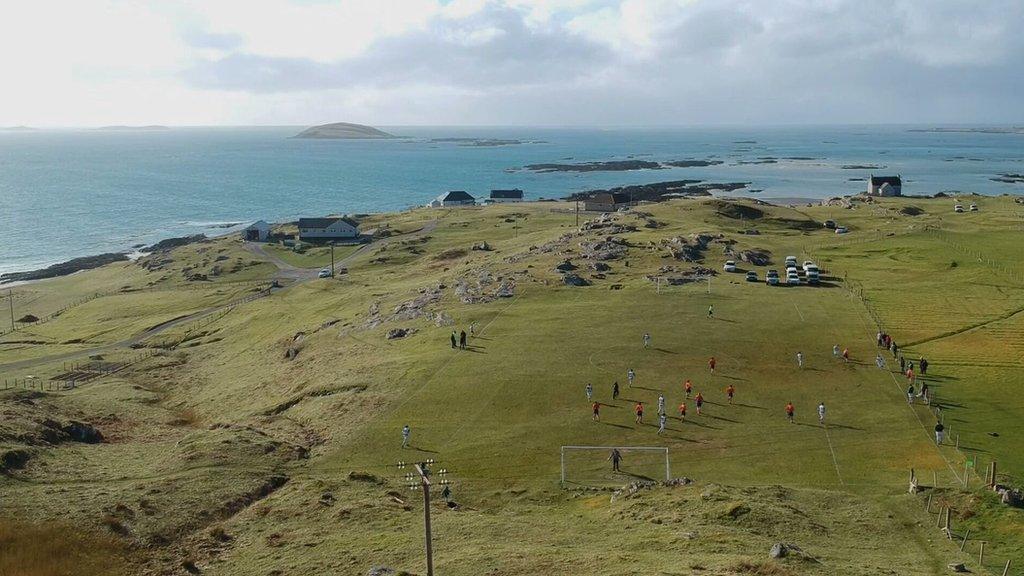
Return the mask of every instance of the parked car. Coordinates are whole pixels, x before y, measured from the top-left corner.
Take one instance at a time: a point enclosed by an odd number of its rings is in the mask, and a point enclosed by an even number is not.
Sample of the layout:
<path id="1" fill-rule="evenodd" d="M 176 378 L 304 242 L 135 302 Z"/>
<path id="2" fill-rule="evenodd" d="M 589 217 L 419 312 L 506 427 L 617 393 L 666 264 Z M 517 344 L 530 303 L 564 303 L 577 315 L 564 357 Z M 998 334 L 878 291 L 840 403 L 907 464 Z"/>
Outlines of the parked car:
<path id="1" fill-rule="evenodd" d="M 814 265 L 813 261 L 808 260 L 803 262 L 802 267 L 805 271 L 809 266 L 814 266 Z"/>
<path id="2" fill-rule="evenodd" d="M 820 271 L 816 264 L 811 263 L 809 266 L 804 266 L 804 272 L 809 275 L 812 274 L 819 275 Z"/>
<path id="3" fill-rule="evenodd" d="M 328 267 L 324 269 L 320 270 L 318 274 L 318 278 L 329 278 L 331 275 L 331 271 Z"/>
<path id="4" fill-rule="evenodd" d="M 834 230 L 836 234 L 846 234 L 849 230 L 845 227 L 838 227 Z"/>
<path id="5" fill-rule="evenodd" d="M 972 203 L 969 208 L 970 211 L 975 212 L 979 210 L 977 204 L 973 203 Z"/>
<path id="6" fill-rule="evenodd" d="M 787 256 L 785 259 L 785 268 L 793 267 L 798 267 L 798 262 L 795 256 Z"/>
<path id="7" fill-rule="evenodd" d="M 799 285 L 801 282 L 799 277 L 795 271 L 787 273 L 787 283 L 791 285 Z"/>
<path id="8" fill-rule="evenodd" d="M 750 282 L 754 282 L 758 281 L 757 271 L 748 271 L 746 274 L 746 281 Z"/>
<path id="9" fill-rule="evenodd" d="M 798 274 L 798 268 L 794 265 L 788 265 L 787 263 L 786 270 L 786 274 Z"/>
<path id="10" fill-rule="evenodd" d="M 823 224 L 825 228 L 830 229 L 834 229 L 838 226 L 834 220 L 825 220 Z"/>
<path id="11" fill-rule="evenodd" d="M 727 260 L 724 265 L 723 269 L 727 272 L 736 272 L 736 265 L 735 261 L 731 260 Z"/>
<path id="12" fill-rule="evenodd" d="M 776 270 L 769 270 L 766 275 L 766 284 L 771 285 L 778 285 L 780 281 L 779 272 Z"/>
<path id="13" fill-rule="evenodd" d="M 954 207 L 954 212 L 959 213 L 963 213 L 964 209 L 962 205 L 958 204 L 957 203 Z"/>
<path id="14" fill-rule="evenodd" d="M 806 280 L 808 284 L 817 284 L 820 282 L 820 278 L 819 274 L 816 269 L 814 270 L 808 270 L 806 273 Z"/>

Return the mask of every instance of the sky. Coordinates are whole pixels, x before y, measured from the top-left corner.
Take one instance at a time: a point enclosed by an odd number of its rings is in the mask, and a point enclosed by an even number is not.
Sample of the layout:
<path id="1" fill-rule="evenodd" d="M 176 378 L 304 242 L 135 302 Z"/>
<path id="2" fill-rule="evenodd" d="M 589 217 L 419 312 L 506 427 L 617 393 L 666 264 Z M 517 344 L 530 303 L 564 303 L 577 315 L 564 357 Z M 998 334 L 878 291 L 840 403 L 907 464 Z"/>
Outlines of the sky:
<path id="1" fill-rule="evenodd" d="M 118 125 L 307 125 L 344 121 L 376 125 L 552 125 L 621 126 L 911 123 L 915 124 L 1024 123 L 1024 0 L 243 0 L 118 1 L 112 0 L 2 0 L 4 17 L 0 22 L 0 126 L 60 127 Z"/>

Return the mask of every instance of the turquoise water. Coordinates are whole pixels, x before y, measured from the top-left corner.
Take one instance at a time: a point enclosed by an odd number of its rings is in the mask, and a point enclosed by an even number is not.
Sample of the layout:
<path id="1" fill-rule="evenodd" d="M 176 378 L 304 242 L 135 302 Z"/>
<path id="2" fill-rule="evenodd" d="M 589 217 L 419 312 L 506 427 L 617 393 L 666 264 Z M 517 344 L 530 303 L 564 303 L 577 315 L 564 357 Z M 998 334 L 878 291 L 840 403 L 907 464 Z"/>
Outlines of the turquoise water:
<path id="1" fill-rule="evenodd" d="M 761 192 L 739 191 L 737 195 L 820 198 L 863 190 L 865 183 L 848 181 L 871 174 L 903 174 L 905 194 L 930 194 L 948 189 L 987 194 L 1024 193 L 1024 185 L 993 182 L 990 178 L 1004 172 L 1024 173 L 1024 135 L 1007 134 L 910 132 L 907 127 L 856 127 L 794 128 L 609 129 L 393 127 L 385 129 L 411 139 L 378 141 L 290 140 L 297 127 L 226 128 L 182 128 L 153 132 L 60 131 L 0 132 L 0 272 L 29 269 L 78 256 L 121 250 L 167 237 L 199 232 L 224 232 L 218 225 L 260 219 L 277 221 L 315 215 L 393 210 L 423 204 L 445 190 L 462 189 L 480 197 L 493 188 L 523 188 L 528 198 L 561 197 L 574 191 L 684 178 L 718 182 L 746 181 Z M 530 163 L 599 161 L 630 158 L 658 160 L 717 158 L 726 162 L 719 166 L 626 172 L 534 173 L 514 169 Z M 474 137 L 544 141 L 540 143 L 495 147 L 472 147 L 428 141 L 440 137 Z M 782 160 L 774 164 L 737 164 L 766 157 L 811 157 L 815 160 Z M 851 164 L 885 165 L 877 170 L 843 170 L 840 166 Z"/>

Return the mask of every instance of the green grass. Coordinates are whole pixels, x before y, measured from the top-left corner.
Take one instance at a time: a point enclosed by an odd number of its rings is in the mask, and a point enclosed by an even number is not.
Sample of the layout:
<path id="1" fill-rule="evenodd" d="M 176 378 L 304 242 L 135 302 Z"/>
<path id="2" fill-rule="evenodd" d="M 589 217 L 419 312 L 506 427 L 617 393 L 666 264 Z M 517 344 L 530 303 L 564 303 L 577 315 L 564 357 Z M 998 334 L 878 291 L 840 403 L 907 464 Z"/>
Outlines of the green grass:
<path id="1" fill-rule="evenodd" d="M 304 252 L 297 252 L 289 248 L 276 244 L 265 244 L 264 248 L 267 252 L 296 267 L 306 268 L 328 267 L 331 262 L 331 247 L 321 246 L 308 247 Z M 336 261 L 346 257 L 356 251 L 360 247 L 357 245 L 335 246 L 334 255 Z"/>
<path id="2" fill-rule="evenodd" d="M 420 209 L 366 219 L 406 233 L 437 223 L 420 236 L 397 236 L 354 257 L 344 279 L 307 281 L 241 307 L 188 335 L 177 350 L 70 393 L 40 397 L 30 411 L 14 391 L 0 397 L 0 409 L 23 415 L 26 431 L 34 413 L 93 420 L 113 434 L 108 444 L 33 447 L 33 460 L 11 483 L 0 478 L 0 496 L 33 519 L 67 517 L 102 530 L 102 512 L 122 504 L 134 512 L 128 539 L 144 547 L 180 543 L 171 563 L 193 554 L 205 574 L 364 573 L 374 564 L 423 573 L 420 493 L 407 491 L 398 462 L 432 458 L 450 471 L 459 510 L 434 509 L 438 571 L 448 574 L 629 573 L 942 574 L 948 561 L 966 559 L 934 529 L 920 499 L 905 494 L 908 471 L 954 486 L 967 456 L 998 459 L 1003 473 L 1020 476 L 1020 348 L 1021 252 L 1012 250 L 1016 207 L 1007 199 L 980 199 L 983 212 L 956 219 L 943 210 L 946 200 L 891 200 L 847 211 L 834 208 L 769 208 L 770 218 L 743 224 L 761 235 L 739 235 L 740 224 L 697 199 L 643 207 L 662 227 L 645 228 L 644 219 L 622 214 L 620 222 L 639 227 L 626 235 L 630 252 L 599 280 L 579 255 L 579 243 L 602 239 L 604 230 L 562 238 L 575 230 L 573 213 L 557 203 L 435 211 Z M 665 266 L 690 267 L 665 256 L 662 240 L 704 232 L 725 234 L 735 249 L 770 249 L 777 270 L 785 255 L 812 256 L 838 277 L 819 287 L 770 287 L 723 272 L 714 281 L 656 291 L 648 278 Z M 696 479 L 692 486 L 646 490 L 627 498 L 560 483 L 559 447 L 566 444 L 667 446 L 674 475 Z M 128 295 L 94 301 L 39 329 L 96 330 L 98 340 L 134 331 L 174 310 L 225 301 L 231 288 L 227 283 L 196 301 L 177 288 L 161 298 Z M 925 406 L 907 406 L 901 379 L 874 366 L 876 318 L 914 353 L 933 360 L 928 381 L 945 407 L 945 421 L 963 436 L 961 450 L 931 443 L 932 415 Z M 442 286 L 442 296 L 426 309 L 454 318 L 456 330 L 475 323 L 480 331 L 465 353 L 449 349 L 450 327 L 426 317 L 390 319 L 406 303 Z M 1017 512 L 991 508 L 971 529 L 999 543 L 991 553 L 1012 557 L 1022 523 Z M 633 476 L 612 474 L 600 451 L 570 470 L 570 479 L 604 486 L 626 484 Z M 485 293 L 514 278 L 516 297 L 472 304 L 461 302 L 453 288 L 464 281 L 474 288 L 483 279 Z M 704 416 L 674 417 L 686 377 L 708 400 Z M 594 284 L 585 288 L 564 287 L 553 266 L 569 257 Z M 796 543 L 817 560 L 766 561 L 768 548 L 776 541 Z M 990 236 L 997 263 L 954 257 L 950 241 L 966 250 L 986 248 Z M 852 226 L 845 238 L 805 224 L 830 217 Z M 666 435 L 656 434 L 656 399 L 663 392 L 671 412 Z M 601 423 L 592 422 L 583 387 L 590 381 L 603 405 Z M 721 268 L 724 244 L 714 242 L 704 256 L 708 267 Z M 624 471 L 652 476 L 656 463 L 628 460 Z M 631 406 L 640 399 L 648 406 L 646 425 L 634 425 Z M 417 330 L 405 339 L 387 340 L 384 333 L 397 326 Z M 923 216 L 898 216 L 901 201 L 925 208 Z M 181 258 L 200 269 L 207 254 L 185 249 Z M 828 406 L 828 427 L 819 426 L 813 410 L 821 400 Z M 832 344 L 849 347 L 854 363 L 832 358 Z M 400 428 L 411 425 L 413 449 L 400 449 Z M 797 425 L 784 420 L 786 401 L 797 404 Z M 736 405 L 726 405 L 723 389 L 731 383 L 737 388 Z M 0 445 L 20 446 L 18 436 L 0 430 Z M 184 326 L 161 336 L 174 343 L 186 337 Z M 720 361 L 714 377 L 705 368 L 709 355 Z M 622 399 L 609 398 L 614 380 L 622 385 Z M 637 371 L 636 387 L 625 384 L 629 366 Z M 227 239 L 204 247 L 237 250 Z M 653 335 L 653 349 L 642 349 L 642 333 Z M 52 490 L 61 490 L 61 507 L 47 499 Z M 807 359 L 803 371 L 795 367 L 797 350 Z M 469 250 L 482 240 L 494 251 Z M 61 348 L 42 343 L 33 354 Z"/>

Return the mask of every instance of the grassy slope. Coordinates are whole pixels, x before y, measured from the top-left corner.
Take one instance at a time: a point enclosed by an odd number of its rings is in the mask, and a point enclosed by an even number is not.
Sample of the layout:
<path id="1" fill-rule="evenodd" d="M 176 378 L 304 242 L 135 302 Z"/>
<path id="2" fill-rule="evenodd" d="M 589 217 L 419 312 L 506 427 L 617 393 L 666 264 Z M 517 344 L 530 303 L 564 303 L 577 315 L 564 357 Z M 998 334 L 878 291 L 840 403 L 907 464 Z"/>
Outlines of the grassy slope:
<path id="1" fill-rule="evenodd" d="M 931 213 L 909 219 L 880 208 L 839 213 L 855 230 L 846 238 L 789 229 L 784 222 L 760 223 L 761 236 L 736 236 L 737 221 L 716 215 L 699 201 L 644 207 L 667 226 L 630 233 L 629 267 L 615 260 L 607 279 L 585 289 L 562 287 L 551 268 L 581 239 L 511 264 L 502 260 L 572 230 L 572 215 L 541 205 L 434 212 L 420 210 L 387 217 L 395 228 L 407 230 L 438 214 L 442 219 L 427 240 L 397 241 L 356 258 L 346 279 L 314 281 L 251 304 L 211 325 L 186 353 L 162 357 L 135 373 L 55 399 L 85 416 L 119 412 L 119 442 L 44 451 L 21 476 L 29 483 L 0 484 L 0 493 L 44 519 L 53 475 L 84 479 L 61 487 L 69 515 L 86 520 L 121 503 L 140 511 L 143 491 L 157 512 L 125 521 L 142 542 L 174 541 L 175 550 L 200 552 L 215 573 L 246 574 L 269 571 L 358 573 L 377 563 L 421 569 L 416 494 L 404 490 L 394 461 L 434 457 L 452 470 L 461 512 L 436 511 L 438 562 L 448 574 L 479 573 L 483 556 L 501 574 L 564 571 L 617 574 L 635 567 L 681 574 L 699 565 L 714 573 L 737 572 L 744 560 L 759 561 L 774 540 L 794 541 L 823 563 L 785 562 L 792 573 L 938 573 L 955 552 L 923 529 L 919 504 L 902 495 L 907 467 L 937 471 L 951 483 L 960 455 L 929 444 L 930 416 L 923 407 L 908 408 L 902 398 L 902 385 L 872 364 L 874 327 L 859 300 L 840 287 L 770 288 L 729 275 L 714 280 L 710 297 L 702 283 L 657 293 L 643 275 L 671 262 L 645 243 L 701 231 L 725 231 L 743 247 L 770 248 L 777 257 L 809 251 L 865 288 L 870 307 L 899 339 L 922 339 L 952 331 L 977 318 L 998 317 L 1016 304 L 1018 285 L 1005 281 L 963 315 L 931 304 L 938 295 L 986 276 L 964 261 L 950 275 L 924 224 L 943 225 L 972 240 L 1004 224 L 970 214 L 953 225 Z M 571 443 L 669 445 L 674 474 L 698 478 L 699 486 L 647 492 L 626 501 L 558 489 L 558 445 Z M 369 306 L 377 301 L 383 314 L 440 281 L 450 287 L 460 277 L 478 277 L 481 269 L 517 279 L 516 299 L 463 305 L 448 290 L 439 304 L 462 327 L 473 321 L 484 330 L 468 353 L 448 349 L 449 329 L 419 318 L 366 327 Z M 708 397 L 708 416 L 670 421 L 667 436 L 632 424 L 630 400 L 645 400 L 651 422 L 659 391 L 676 407 L 685 377 Z M 994 382 L 923 344 L 938 377 L 953 378 L 956 370 L 971 370 L 973 385 L 938 389 L 944 401 L 972 406 L 971 389 L 982 396 Z M 254 491 L 273 474 L 288 474 L 290 481 L 267 498 L 228 514 L 222 509 L 233 493 Z M 963 411 L 963 420 L 1021 413 L 1022 406 L 1004 402 Z M 602 424 L 591 422 L 583 387 L 589 380 L 605 405 Z M 811 413 L 821 399 L 829 406 L 829 429 L 818 428 Z M 386 341 L 382 333 L 396 325 L 419 330 L 406 340 Z M 846 366 L 830 356 L 832 343 L 849 347 L 856 362 Z M 410 423 L 416 450 L 399 450 L 399 428 Z M 780 411 L 788 399 L 797 403 L 799 425 L 786 424 Z M 481 240 L 491 242 L 496 252 L 449 253 Z M 626 476 L 594 476 L 599 466 L 589 462 L 590 482 L 623 483 Z M 906 329 L 901 313 L 924 303 L 918 322 Z M 370 471 L 384 484 L 346 479 L 352 470 Z M 722 405 L 726 383 L 738 387 L 737 406 Z M 1005 471 L 1020 474 L 1008 447 L 999 454 Z M 623 399 L 612 403 L 607 393 L 614 378 L 623 385 Z M 704 366 L 709 354 L 719 358 L 720 374 L 710 378 Z M 980 202 L 987 212 L 1013 207 L 1005 199 Z M 837 217 L 835 208 L 806 209 L 815 218 Z M 220 525 L 233 537 L 228 544 L 207 534 Z M 637 388 L 625 387 L 625 369 L 638 371 Z M 655 349 L 641 351 L 640 334 L 651 332 Z M 799 372 L 792 356 L 802 349 L 809 365 Z M 798 211 L 772 209 L 777 218 L 804 218 Z M 716 268 L 722 246 L 713 244 L 707 261 Z M 296 445 L 309 448 L 309 459 L 293 460 Z M 300 348 L 296 361 L 282 358 L 289 345 Z M 1010 420 L 1002 439 L 1016 438 Z M 713 301 L 717 318 L 704 317 Z"/>

